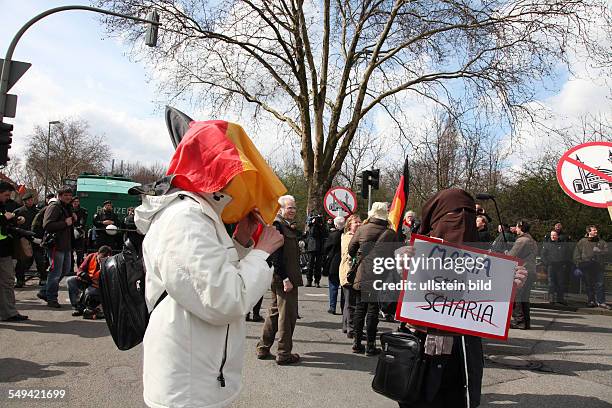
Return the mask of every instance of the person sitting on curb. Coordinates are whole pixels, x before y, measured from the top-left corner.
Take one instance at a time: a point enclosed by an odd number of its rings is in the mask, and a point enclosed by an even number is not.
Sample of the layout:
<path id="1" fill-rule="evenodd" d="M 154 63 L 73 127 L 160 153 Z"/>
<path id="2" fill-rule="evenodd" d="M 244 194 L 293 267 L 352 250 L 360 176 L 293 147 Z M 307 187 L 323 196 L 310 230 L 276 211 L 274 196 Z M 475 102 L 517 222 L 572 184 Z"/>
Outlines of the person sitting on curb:
<path id="1" fill-rule="evenodd" d="M 79 267 L 78 275 L 69 277 L 66 282 L 68 288 L 70 301 L 72 306 L 75 310 L 72 314 L 74 316 L 82 316 L 85 318 L 90 318 L 95 314 L 97 319 L 103 318 L 101 311 L 96 309 L 99 303 L 98 299 L 100 295 L 99 282 L 101 267 L 106 259 L 112 255 L 112 249 L 108 246 L 101 246 L 97 252 L 87 255 L 83 262 Z M 81 294 L 84 289 L 85 297 L 81 300 Z"/>

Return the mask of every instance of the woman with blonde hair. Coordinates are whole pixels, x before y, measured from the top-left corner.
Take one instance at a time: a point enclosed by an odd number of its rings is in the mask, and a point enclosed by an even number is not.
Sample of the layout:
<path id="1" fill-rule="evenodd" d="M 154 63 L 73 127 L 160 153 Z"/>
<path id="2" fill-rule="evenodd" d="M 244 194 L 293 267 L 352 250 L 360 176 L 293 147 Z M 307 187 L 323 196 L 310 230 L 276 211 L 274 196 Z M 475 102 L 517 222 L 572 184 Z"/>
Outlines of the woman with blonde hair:
<path id="1" fill-rule="evenodd" d="M 348 281 L 348 273 L 351 268 L 352 260 L 348 253 L 348 246 L 356 230 L 361 224 L 361 220 L 358 214 L 353 214 L 346 219 L 343 236 L 341 238 L 341 260 L 339 270 L 339 279 L 342 290 L 342 296 L 344 300 L 343 305 L 343 332 L 346 333 L 348 338 L 353 338 L 353 316 L 355 305 L 355 299 L 353 294 L 351 285 Z"/>

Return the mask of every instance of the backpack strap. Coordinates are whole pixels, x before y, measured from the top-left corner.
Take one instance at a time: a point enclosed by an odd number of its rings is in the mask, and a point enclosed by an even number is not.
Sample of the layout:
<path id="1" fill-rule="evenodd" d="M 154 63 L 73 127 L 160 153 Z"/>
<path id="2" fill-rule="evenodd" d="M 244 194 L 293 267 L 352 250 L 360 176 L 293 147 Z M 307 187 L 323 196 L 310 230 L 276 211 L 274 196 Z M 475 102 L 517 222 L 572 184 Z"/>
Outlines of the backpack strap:
<path id="1" fill-rule="evenodd" d="M 168 294 L 167 291 L 163 290 L 165 291 L 162 293 L 149 314 L 149 316 L 152 314 L 155 309 L 162 301 Z"/>

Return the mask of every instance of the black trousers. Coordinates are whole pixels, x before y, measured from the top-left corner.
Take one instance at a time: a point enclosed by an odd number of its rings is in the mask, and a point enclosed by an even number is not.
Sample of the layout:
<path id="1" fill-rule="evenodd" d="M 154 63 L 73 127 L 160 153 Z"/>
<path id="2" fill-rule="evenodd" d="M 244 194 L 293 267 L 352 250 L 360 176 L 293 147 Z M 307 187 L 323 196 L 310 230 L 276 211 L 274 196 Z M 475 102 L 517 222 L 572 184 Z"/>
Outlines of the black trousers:
<path id="1" fill-rule="evenodd" d="M 263 300 L 263 297 L 261 297 L 259 301 L 255 304 L 252 310 L 254 316 L 260 315 L 260 312 Z"/>
<path id="2" fill-rule="evenodd" d="M 535 280 L 535 274 L 529 273 L 526 281 L 523 287 L 517 291 L 516 295 L 513 309 L 512 313 L 512 317 L 515 323 L 519 324 L 523 324 L 530 325 L 530 297 L 531 289 Z"/>
<path id="3" fill-rule="evenodd" d="M 25 280 L 25 273 L 29 270 L 33 263 L 34 259 L 35 258 L 31 257 L 24 260 L 18 260 L 15 267 L 15 276 L 17 280 L 17 282 L 24 282 Z"/>
<path id="4" fill-rule="evenodd" d="M 353 322 L 354 338 L 356 343 L 361 342 L 362 338 L 364 323 L 366 327 L 367 342 L 375 342 L 376 338 L 378 322 L 379 322 L 379 306 L 378 301 L 364 296 L 362 298 L 362 291 L 358 290 L 353 290 L 355 298 L 355 308 Z"/>
<path id="5" fill-rule="evenodd" d="M 319 283 L 321 279 L 321 274 L 322 262 L 323 256 L 321 252 L 308 252 L 309 258 L 307 274 L 307 281 L 312 283 L 314 277 L 315 284 Z"/>
<path id="6" fill-rule="evenodd" d="M 36 263 L 36 267 L 38 275 L 41 280 L 46 280 L 47 276 L 47 270 L 49 266 L 49 261 L 45 249 L 37 245 L 33 245 L 33 258 Z"/>
<path id="7" fill-rule="evenodd" d="M 425 356 L 425 374 L 423 387 L 423 396 L 419 401 L 412 403 L 399 403 L 400 408 L 466 408 L 466 392 L 464 386 L 465 380 L 463 356 L 461 350 L 461 338 L 456 336 L 451 355 L 447 356 Z M 426 390 L 428 386 L 426 382 L 428 378 L 428 373 L 432 366 L 437 365 L 442 360 L 446 361 L 439 388 L 435 395 L 430 395 L 428 399 Z"/>
<path id="8" fill-rule="evenodd" d="M 77 269 L 81 265 L 84 259 L 86 250 L 85 249 L 85 240 L 83 239 L 78 239 L 80 240 L 76 240 L 73 244 L 73 249 L 76 255 L 76 263 Z"/>

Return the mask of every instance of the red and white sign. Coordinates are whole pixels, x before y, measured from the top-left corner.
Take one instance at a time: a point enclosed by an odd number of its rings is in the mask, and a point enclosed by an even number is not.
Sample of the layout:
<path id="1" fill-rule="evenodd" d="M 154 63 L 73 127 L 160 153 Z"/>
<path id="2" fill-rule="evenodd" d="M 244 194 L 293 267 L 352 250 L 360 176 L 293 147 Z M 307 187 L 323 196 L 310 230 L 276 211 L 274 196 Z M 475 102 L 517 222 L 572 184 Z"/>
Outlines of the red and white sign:
<path id="1" fill-rule="evenodd" d="M 403 284 L 396 311 L 396 319 L 408 323 L 468 335 L 503 340 L 507 339 L 515 293 L 513 284 L 516 266 L 522 263 L 519 259 L 470 247 L 445 242 L 439 239 L 413 234 L 411 238 L 411 244 L 415 249 L 415 254 L 411 260 L 409 270 L 404 270 Z"/>
<path id="2" fill-rule="evenodd" d="M 324 203 L 325 211 L 333 218 L 340 216 L 346 217 L 354 213 L 357 209 L 357 199 L 355 193 L 347 188 L 337 186 L 339 187 L 332 187 L 326 194 L 324 198 Z"/>
<path id="3" fill-rule="evenodd" d="M 557 166 L 557 179 L 562 188 L 570 197 L 579 202 L 592 207 L 605 208 L 611 205 L 610 191 L 612 187 L 612 142 L 602 142 L 585 143 L 568 150 L 561 158 Z"/>

